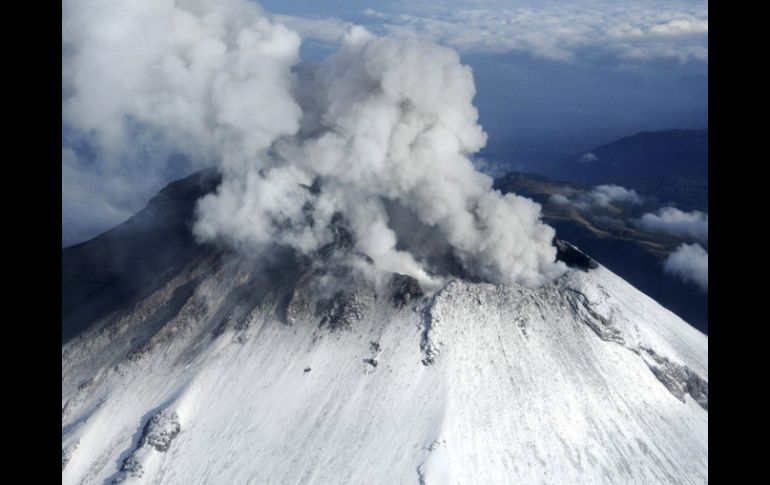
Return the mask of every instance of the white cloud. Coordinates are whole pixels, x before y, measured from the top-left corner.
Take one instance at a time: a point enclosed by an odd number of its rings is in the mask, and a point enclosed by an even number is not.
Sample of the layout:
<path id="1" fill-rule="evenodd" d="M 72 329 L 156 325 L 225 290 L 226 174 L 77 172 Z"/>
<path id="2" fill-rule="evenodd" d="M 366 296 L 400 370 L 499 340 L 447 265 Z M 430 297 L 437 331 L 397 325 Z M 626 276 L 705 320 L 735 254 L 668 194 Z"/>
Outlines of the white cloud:
<path id="1" fill-rule="evenodd" d="M 557 60 L 573 60 L 582 55 L 612 55 L 621 58 L 662 58 L 671 57 L 683 60 L 690 58 L 707 59 L 708 7 L 706 2 L 615 2 L 599 0 L 576 3 L 558 2 L 527 2 L 514 6 L 507 2 L 478 2 L 474 5 L 448 3 L 444 8 L 435 9 L 429 14 L 397 15 L 388 27 L 392 31 L 412 30 L 466 52 L 525 52 L 540 57 Z"/>
<path id="2" fill-rule="evenodd" d="M 500 0 L 462 1 L 445 0 L 430 3 L 398 2 L 382 5 L 380 10 L 366 8 L 361 13 L 372 22 L 368 27 L 376 32 L 407 37 L 423 37 L 466 53 L 499 53 L 518 52 L 553 60 L 572 62 L 582 57 L 609 56 L 625 60 L 676 59 L 683 62 L 691 59 L 708 60 L 708 3 L 704 1 L 661 1 L 618 2 L 607 0 L 588 0 L 580 2 L 550 1 L 525 1 L 514 3 Z M 328 18 L 304 18 L 283 16 L 285 20 L 310 37 L 330 42 L 333 36 L 328 33 L 332 21 Z"/>
<path id="3" fill-rule="evenodd" d="M 609 208 L 614 204 L 622 204 L 637 205 L 642 203 L 642 198 L 635 190 L 626 188 L 615 184 L 608 184 L 596 186 L 589 192 L 574 192 L 563 195 L 561 194 L 556 194 L 550 197 L 550 202 L 559 205 L 571 205 L 583 211 L 592 211 L 598 208 L 603 209 Z"/>
<path id="4" fill-rule="evenodd" d="M 388 16 L 387 14 L 383 13 L 371 8 L 365 8 L 363 12 L 364 15 L 370 17 L 383 18 L 387 18 Z"/>
<path id="5" fill-rule="evenodd" d="M 595 186 L 590 193 L 594 205 L 602 207 L 606 207 L 614 203 L 640 204 L 642 202 L 641 198 L 635 190 L 625 188 L 621 186 L 613 184 Z"/>
<path id="6" fill-rule="evenodd" d="M 657 214 L 649 213 L 643 215 L 635 224 L 639 227 L 648 231 L 673 235 L 685 239 L 697 241 L 703 244 L 708 244 L 708 214 L 699 211 L 685 212 L 673 207 L 664 207 L 659 210 Z"/>
<path id="7" fill-rule="evenodd" d="M 648 30 L 652 34 L 663 36 L 677 36 L 704 35 L 708 34 L 708 21 L 703 19 L 685 18 L 687 19 L 674 19 L 664 23 L 654 25 Z"/>
<path id="8" fill-rule="evenodd" d="M 597 156 L 593 153 L 589 152 L 582 155 L 578 160 L 580 162 L 587 163 L 594 162 L 599 160 Z"/>
<path id="9" fill-rule="evenodd" d="M 382 5 L 379 10 L 366 8 L 362 13 L 372 21 L 371 29 L 400 36 L 420 36 L 467 53 L 494 53 L 521 52 L 552 60 L 573 61 L 583 56 L 612 56 L 620 59 L 643 60 L 662 58 L 708 60 L 708 4 L 704 1 L 663 1 L 617 2 L 606 0 L 592 0 L 575 3 L 559 1 L 520 2 L 516 4 L 499 0 L 487 0 L 474 2 L 446 0 L 428 3 L 400 2 Z"/>
<path id="10" fill-rule="evenodd" d="M 553 194 L 549 199 L 550 202 L 557 205 L 570 205 L 571 203 L 569 199 L 565 196 L 561 194 Z"/>
<path id="11" fill-rule="evenodd" d="M 686 281 L 690 281 L 699 285 L 704 291 L 708 291 L 708 253 L 698 244 L 683 244 L 670 254 L 664 263 L 664 270 L 669 273 L 677 276 Z"/>

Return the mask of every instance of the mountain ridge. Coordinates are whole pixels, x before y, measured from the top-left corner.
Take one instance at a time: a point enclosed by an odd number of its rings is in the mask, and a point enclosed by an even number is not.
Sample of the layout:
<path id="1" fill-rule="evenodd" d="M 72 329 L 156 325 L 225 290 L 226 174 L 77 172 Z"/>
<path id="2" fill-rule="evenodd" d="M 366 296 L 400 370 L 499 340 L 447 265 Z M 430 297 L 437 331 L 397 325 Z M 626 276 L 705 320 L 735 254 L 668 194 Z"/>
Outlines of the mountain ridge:
<path id="1" fill-rule="evenodd" d="M 708 211 L 708 129 L 677 129 L 639 132 L 586 150 L 565 155 L 542 165 L 540 172 L 553 179 L 592 185 L 605 184 L 618 184 L 655 196 L 662 202 L 670 201 L 684 210 Z"/>

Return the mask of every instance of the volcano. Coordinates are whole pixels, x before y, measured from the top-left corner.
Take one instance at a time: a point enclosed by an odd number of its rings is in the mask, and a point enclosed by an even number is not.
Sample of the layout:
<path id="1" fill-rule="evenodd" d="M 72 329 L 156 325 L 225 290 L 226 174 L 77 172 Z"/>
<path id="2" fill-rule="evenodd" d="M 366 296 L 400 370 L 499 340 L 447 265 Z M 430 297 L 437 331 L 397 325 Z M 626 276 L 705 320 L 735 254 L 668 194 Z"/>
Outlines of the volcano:
<path id="1" fill-rule="evenodd" d="M 219 185 L 219 174 L 212 168 L 167 186 L 136 216 L 100 236 L 62 251 L 62 483 L 366 483 L 370 484 L 519 483 L 707 483 L 708 471 L 708 337 L 565 241 L 554 242 L 569 270 L 557 279 L 535 289 L 512 284 L 495 285 L 454 276 L 438 289 L 423 288 L 417 280 L 399 273 L 370 276 L 366 254 L 357 254 L 343 227 L 332 243 L 307 257 L 279 247 L 257 258 L 238 255 L 212 244 L 198 244 L 192 235 L 196 201 Z"/>

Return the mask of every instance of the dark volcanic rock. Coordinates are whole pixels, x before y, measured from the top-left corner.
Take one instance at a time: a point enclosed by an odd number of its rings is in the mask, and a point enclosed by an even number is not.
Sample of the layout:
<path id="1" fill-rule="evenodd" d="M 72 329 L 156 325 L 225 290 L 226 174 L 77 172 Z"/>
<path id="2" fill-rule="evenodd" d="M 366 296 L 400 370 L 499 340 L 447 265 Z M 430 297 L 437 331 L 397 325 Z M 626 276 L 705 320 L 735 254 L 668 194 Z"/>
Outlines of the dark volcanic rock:
<path id="1" fill-rule="evenodd" d="M 363 317 L 365 306 L 361 300 L 358 292 L 350 291 L 338 291 L 333 297 L 318 301 L 316 305 L 316 316 L 321 317 L 320 327 L 327 327 L 332 330 L 336 330 L 342 328 L 349 328 Z"/>
<path id="2" fill-rule="evenodd" d="M 148 445 L 159 451 L 164 452 L 168 450 L 173 439 L 177 436 L 180 431 L 180 426 L 179 419 L 176 412 L 172 412 L 162 411 L 151 418 L 145 426 L 142 438 L 141 437 L 140 446 Z"/>
<path id="3" fill-rule="evenodd" d="M 398 274 L 394 274 L 391 279 L 390 283 L 392 299 L 396 308 L 401 308 L 416 300 L 424 295 L 424 293 L 418 282 L 415 278 L 409 276 Z"/>
<path id="4" fill-rule="evenodd" d="M 179 433 L 181 429 L 178 416 L 174 411 L 163 410 L 151 417 L 144 426 L 141 437 L 137 446 L 127 458 L 123 461 L 119 473 L 112 479 L 111 483 L 120 483 L 124 481 L 129 477 L 142 478 L 144 474 L 144 468 L 143 466 L 144 454 L 150 447 L 160 452 L 166 452 L 170 447 L 172 441 Z"/>
<path id="5" fill-rule="evenodd" d="M 598 267 L 598 263 L 571 244 L 565 241 L 559 239 L 555 239 L 554 244 L 557 249 L 557 254 L 556 259 L 563 262 L 569 267 L 579 269 L 583 271 L 587 271 Z"/>
<path id="6" fill-rule="evenodd" d="M 216 189 L 222 178 L 216 169 L 207 169 L 171 184 L 162 190 L 148 203 L 147 207 L 124 223 L 92 239 L 62 250 L 62 341 L 67 342 L 120 307 L 129 307 L 162 287 L 190 263 L 215 252 L 214 247 L 198 244 L 193 237 L 194 212 L 197 200 Z"/>
<path id="7" fill-rule="evenodd" d="M 318 252 L 323 259 L 328 259 L 332 257 L 336 254 L 348 254 L 353 248 L 355 243 L 353 235 L 347 227 L 345 219 L 340 213 L 336 213 L 332 218 L 329 228 L 332 234 L 333 241 L 318 250 Z"/>

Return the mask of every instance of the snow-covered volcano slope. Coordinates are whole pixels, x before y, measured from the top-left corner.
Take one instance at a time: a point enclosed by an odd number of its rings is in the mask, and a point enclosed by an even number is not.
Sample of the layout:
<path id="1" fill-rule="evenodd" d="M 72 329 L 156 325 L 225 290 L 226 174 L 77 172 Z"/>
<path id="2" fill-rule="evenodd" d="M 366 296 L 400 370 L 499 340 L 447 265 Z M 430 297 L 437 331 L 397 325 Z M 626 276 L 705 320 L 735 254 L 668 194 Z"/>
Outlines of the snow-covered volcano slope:
<path id="1" fill-rule="evenodd" d="M 338 263 L 346 245 L 337 244 L 312 261 L 298 261 L 286 254 L 261 263 L 232 258 L 215 251 L 196 252 L 145 295 L 105 312 L 62 346 L 62 483 L 302 483 L 614 483 L 707 483 L 708 338 L 604 268 L 572 269 L 561 278 L 537 290 L 453 280 L 433 295 L 425 295 L 413 279 L 396 275 L 377 282 L 364 280 Z"/>

